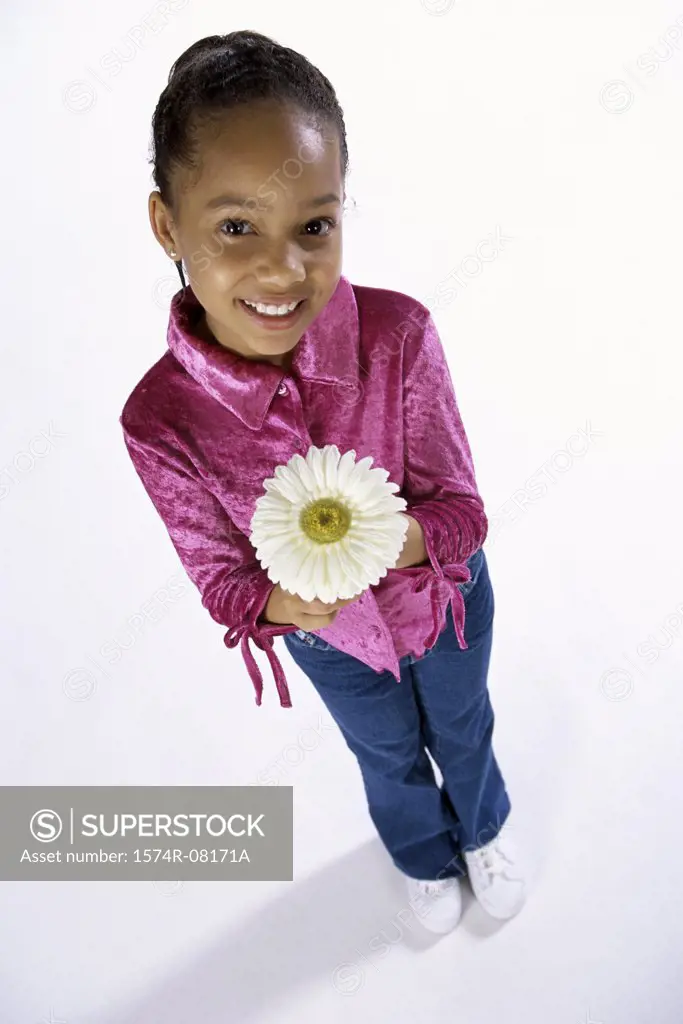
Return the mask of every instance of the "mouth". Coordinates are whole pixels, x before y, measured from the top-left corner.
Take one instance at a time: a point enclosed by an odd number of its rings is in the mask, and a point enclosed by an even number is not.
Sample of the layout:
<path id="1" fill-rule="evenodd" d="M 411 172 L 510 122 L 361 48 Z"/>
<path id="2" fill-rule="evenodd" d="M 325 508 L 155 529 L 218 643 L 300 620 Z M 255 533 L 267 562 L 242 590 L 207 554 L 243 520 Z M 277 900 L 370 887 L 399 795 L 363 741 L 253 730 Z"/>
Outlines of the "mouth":
<path id="1" fill-rule="evenodd" d="M 288 303 L 283 302 L 263 304 L 258 302 L 258 309 L 252 304 L 240 298 L 237 302 L 241 308 L 252 320 L 268 330 L 283 330 L 292 326 L 300 317 L 307 303 L 307 299 L 297 300 L 295 307 L 292 301 Z"/>

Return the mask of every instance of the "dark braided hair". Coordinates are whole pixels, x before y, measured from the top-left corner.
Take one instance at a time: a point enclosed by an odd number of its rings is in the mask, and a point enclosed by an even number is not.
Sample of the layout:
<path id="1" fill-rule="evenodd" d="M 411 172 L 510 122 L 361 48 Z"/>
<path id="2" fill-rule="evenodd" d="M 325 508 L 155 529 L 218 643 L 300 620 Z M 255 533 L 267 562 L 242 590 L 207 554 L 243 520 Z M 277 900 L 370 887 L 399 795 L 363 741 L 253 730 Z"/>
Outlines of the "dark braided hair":
<path id="1" fill-rule="evenodd" d="M 198 165 L 197 133 L 201 126 L 219 118 L 228 110 L 258 100 L 272 99 L 297 106 L 309 115 L 320 131 L 329 123 L 337 129 L 340 143 L 342 179 L 347 178 L 348 154 L 343 112 L 330 81 L 301 54 L 256 31 L 241 30 L 224 35 L 206 36 L 193 44 L 173 63 L 167 84 L 160 96 L 152 120 L 152 158 L 154 181 L 164 203 L 171 211 L 175 207 L 172 180 L 176 168 L 196 169 Z M 185 282 L 180 259 L 176 264 L 184 288 Z"/>

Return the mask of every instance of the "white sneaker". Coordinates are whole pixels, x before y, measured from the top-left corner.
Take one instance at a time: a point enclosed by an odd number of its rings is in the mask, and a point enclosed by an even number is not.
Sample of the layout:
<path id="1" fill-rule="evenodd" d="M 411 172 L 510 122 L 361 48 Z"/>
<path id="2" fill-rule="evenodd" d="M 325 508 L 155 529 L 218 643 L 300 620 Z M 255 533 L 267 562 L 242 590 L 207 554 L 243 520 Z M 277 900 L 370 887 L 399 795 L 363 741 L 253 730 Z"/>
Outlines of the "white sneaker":
<path id="1" fill-rule="evenodd" d="M 519 854 L 514 839 L 504 825 L 496 838 L 484 846 L 472 851 L 464 851 L 470 882 L 475 896 L 487 912 L 496 919 L 503 920 L 513 917 L 521 908 L 526 899 L 526 887 L 524 877 L 519 864 Z"/>
<path id="2" fill-rule="evenodd" d="M 407 883 L 412 905 L 416 905 L 415 913 L 426 929 L 437 934 L 445 934 L 451 931 L 459 922 L 462 910 L 462 904 L 459 880 L 456 876 L 437 880 L 418 880 L 408 877 Z"/>

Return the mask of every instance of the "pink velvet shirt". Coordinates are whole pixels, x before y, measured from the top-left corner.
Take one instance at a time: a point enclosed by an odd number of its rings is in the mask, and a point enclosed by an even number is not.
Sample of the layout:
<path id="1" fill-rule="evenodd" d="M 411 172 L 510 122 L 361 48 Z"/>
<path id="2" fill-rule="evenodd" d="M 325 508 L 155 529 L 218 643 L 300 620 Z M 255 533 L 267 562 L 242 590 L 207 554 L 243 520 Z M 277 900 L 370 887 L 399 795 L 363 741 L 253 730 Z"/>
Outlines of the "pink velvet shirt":
<path id="1" fill-rule="evenodd" d="M 421 523 L 428 559 L 423 565 L 389 570 L 385 577 L 340 611 L 332 625 L 315 631 L 321 638 L 379 673 L 389 670 L 400 684 L 399 659 L 410 653 L 418 657 L 437 642 L 450 600 L 460 647 L 464 649 L 464 601 L 458 585 L 471 579 L 466 560 L 485 543 L 488 525 L 442 344 L 428 309 L 412 297 L 391 290 L 355 285 L 342 276 L 333 296 L 293 350 L 291 372 L 267 362 L 245 359 L 215 342 L 204 341 L 194 329 L 202 309 L 189 284 L 172 298 L 167 336 L 168 350 L 144 375 L 126 401 L 120 419 L 127 449 L 146 491 L 164 523 L 179 558 L 212 618 L 228 628 L 223 640 L 230 649 L 239 643 L 260 706 L 264 682 L 248 641 L 262 649 L 270 662 L 282 707 L 292 707 L 285 675 L 274 648 L 274 637 L 297 630 L 297 625 L 268 624 L 260 618 L 274 585 L 257 560 L 249 539 L 251 519 L 265 479 L 297 452 L 304 456 L 311 446 L 337 445 L 341 453 L 355 448 L 357 460 L 371 454 L 374 465 L 386 469 L 408 506 L 405 511 Z"/>

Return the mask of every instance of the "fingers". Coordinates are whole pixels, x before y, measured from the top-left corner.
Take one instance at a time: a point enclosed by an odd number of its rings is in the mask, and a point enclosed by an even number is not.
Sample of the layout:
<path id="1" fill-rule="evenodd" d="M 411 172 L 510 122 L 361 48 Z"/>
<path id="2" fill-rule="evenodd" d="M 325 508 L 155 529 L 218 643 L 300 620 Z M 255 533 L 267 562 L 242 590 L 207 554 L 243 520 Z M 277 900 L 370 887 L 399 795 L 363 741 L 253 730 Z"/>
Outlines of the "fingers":
<path id="1" fill-rule="evenodd" d="M 295 624 L 301 629 L 309 631 L 323 628 L 332 624 L 342 608 L 351 603 L 358 600 L 361 595 L 360 594 L 348 599 L 340 599 L 331 603 L 326 603 L 316 599 L 307 602 L 300 598 L 296 597 L 293 604 L 294 615 L 291 620 Z"/>
<path id="2" fill-rule="evenodd" d="M 342 602 L 337 601 L 328 604 L 316 599 L 309 602 L 300 601 L 301 610 L 304 614 L 311 615 L 325 616 L 337 610 L 341 606 Z"/>
<path id="3" fill-rule="evenodd" d="M 309 632 L 327 627 L 333 623 L 339 612 L 335 611 L 328 615 L 316 615 L 302 614 L 297 617 L 295 624 L 304 631 Z"/>
<path id="4" fill-rule="evenodd" d="M 327 604 L 317 599 L 309 602 L 300 601 L 301 610 L 306 614 L 326 615 L 358 600 L 361 595 L 347 599 L 338 599 L 337 601 Z"/>

